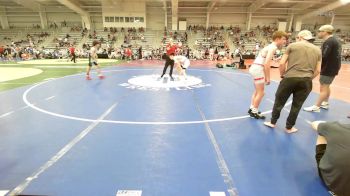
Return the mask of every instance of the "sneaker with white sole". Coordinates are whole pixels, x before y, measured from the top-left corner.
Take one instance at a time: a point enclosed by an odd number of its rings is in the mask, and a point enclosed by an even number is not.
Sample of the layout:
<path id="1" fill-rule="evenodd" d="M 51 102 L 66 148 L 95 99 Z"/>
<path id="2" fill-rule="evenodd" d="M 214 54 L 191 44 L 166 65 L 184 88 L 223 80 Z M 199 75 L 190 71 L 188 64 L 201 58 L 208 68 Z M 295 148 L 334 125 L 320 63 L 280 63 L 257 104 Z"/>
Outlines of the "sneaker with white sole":
<path id="1" fill-rule="evenodd" d="M 325 102 L 322 102 L 321 106 L 319 107 L 322 109 L 328 110 L 329 108 L 329 103 Z"/>
<path id="2" fill-rule="evenodd" d="M 309 107 L 304 108 L 304 111 L 311 112 L 320 112 L 320 107 L 314 105 Z"/>
<path id="3" fill-rule="evenodd" d="M 249 114 L 251 118 L 260 119 L 265 119 L 266 117 L 265 116 L 260 113 L 262 112 L 254 112 L 250 109 L 249 108 L 248 114 Z"/>

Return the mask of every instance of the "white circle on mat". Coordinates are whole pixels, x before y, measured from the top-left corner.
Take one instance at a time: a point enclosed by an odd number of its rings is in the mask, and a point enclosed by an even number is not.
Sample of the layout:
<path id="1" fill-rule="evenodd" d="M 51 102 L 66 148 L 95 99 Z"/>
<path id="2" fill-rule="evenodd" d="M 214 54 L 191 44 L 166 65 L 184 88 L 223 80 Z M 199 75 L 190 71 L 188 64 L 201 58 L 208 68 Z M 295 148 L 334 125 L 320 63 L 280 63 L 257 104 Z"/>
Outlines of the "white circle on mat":
<path id="1" fill-rule="evenodd" d="M 174 75 L 173 78 L 174 78 L 173 82 L 169 76 L 165 76 L 161 79 L 159 75 L 142 75 L 140 76 L 136 76 L 128 80 L 128 83 L 132 85 L 150 88 L 174 88 L 185 87 L 194 86 L 202 83 L 202 81 L 200 78 L 193 76 L 187 76 L 186 79 L 182 76 Z"/>
<path id="2" fill-rule="evenodd" d="M 57 117 L 71 120 L 87 122 L 95 122 L 104 123 L 119 124 L 142 125 L 177 125 L 196 124 L 209 123 L 218 122 L 222 122 L 236 120 L 249 118 L 249 115 L 238 116 L 234 116 L 223 118 L 211 119 L 192 121 L 157 121 L 159 122 L 153 121 L 129 121 L 107 120 L 102 120 L 92 119 L 80 117 L 66 115 L 53 112 L 43 109 L 35 105 L 28 100 L 28 94 L 34 89 L 45 84 L 49 83 L 54 82 L 60 79 L 64 79 L 84 75 L 82 74 L 73 75 L 67 76 L 61 78 L 50 80 L 45 81 L 34 85 L 29 88 L 23 93 L 22 98 L 26 105 L 31 108 L 35 110 L 43 113 L 49 115 Z M 221 71 L 207 70 L 203 70 L 197 69 L 197 71 L 210 72 L 217 72 L 228 73 L 236 75 L 241 75 L 248 76 L 248 74 L 231 72 Z M 123 70 L 110 70 L 104 72 L 117 72 L 129 70 L 148 70 L 146 69 L 125 69 Z M 268 114 L 272 112 L 272 110 L 269 110 L 262 113 L 263 114 Z M 288 101 L 285 106 L 291 105 L 292 101 Z"/>

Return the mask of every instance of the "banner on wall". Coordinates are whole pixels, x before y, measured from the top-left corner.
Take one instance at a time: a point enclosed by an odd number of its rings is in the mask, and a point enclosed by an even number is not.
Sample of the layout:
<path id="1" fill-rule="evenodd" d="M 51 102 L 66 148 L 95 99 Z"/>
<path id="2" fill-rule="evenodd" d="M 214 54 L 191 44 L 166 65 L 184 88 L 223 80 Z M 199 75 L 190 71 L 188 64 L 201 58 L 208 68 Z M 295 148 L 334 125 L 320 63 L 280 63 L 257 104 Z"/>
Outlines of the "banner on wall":
<path id="1" fill-rule="evenodd" d="M 286 31 L 287 29 L 287 22 L 283 22 L 279 21 L 278 24 L 278 30 L 281 31 Z"/>
<path id="2" fill-rule="evenodd" d="M 185 31 L 187 28 L 187 21 L 179 21 L 179 30 L 181 31 Z"/>

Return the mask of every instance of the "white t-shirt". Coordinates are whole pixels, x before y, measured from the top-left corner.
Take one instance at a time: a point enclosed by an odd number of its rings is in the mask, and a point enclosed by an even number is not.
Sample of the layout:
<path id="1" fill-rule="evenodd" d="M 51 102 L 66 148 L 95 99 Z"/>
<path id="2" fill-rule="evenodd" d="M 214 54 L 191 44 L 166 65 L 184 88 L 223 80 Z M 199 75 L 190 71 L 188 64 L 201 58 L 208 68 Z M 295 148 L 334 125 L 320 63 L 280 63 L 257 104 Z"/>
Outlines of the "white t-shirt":
<path id="1" fill-rule="evenodd" d="M 96 49 L 95 47 L 91 47 L 90 52 L 91 60 L 95 62 L 97 62 L 97 58 Z"/>
<path id="2" fill-rule="evenodd" d="M 277 46 L 273 43 L 270 44 L 262 49 L 259 53 L 255 60 L 254 61 L 253 65 L 256 64 L 260 65 L 264 65 L 266 60 L 266 57 L 268 53 L 268 51 L 273 50 L 273 52 L 274 54 L 277 49 Z"/>
<path id="3" fill-rule="evenodd" d="M 221 51 L 217 53 L 220 55 L 221 56 L 225 56 L 225 51 Z"/>
<path id="4" fill-rule="evenodd" d="M 184 56 L 174 56 L 174 59 L 175 63 L 179 63 L 181 64 L 183 68 L 188 68 L 190 64 L 190 62 L 188 58 Z"/>
<path id="5" fill-rule="evenodd" d="M 257 43 L 255 49 L 258 51 L 260 49 L 260 45 L 258 44 Z"/>
<path id="6" fill-rule="evenodd" d="M 214 49 L 212 47 L 209 51 L 210 54 L 214 54 Z"/>

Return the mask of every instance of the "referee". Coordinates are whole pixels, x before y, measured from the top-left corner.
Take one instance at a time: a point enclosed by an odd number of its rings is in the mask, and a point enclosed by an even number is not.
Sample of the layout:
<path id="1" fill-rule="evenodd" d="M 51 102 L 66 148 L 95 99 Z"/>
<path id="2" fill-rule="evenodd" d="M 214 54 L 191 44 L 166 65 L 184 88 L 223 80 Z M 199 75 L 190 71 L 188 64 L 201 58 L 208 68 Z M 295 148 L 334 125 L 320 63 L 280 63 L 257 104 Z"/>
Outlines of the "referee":
<path id="1" fill-rule="evenodd" d="M 170 74 L 169 74 L 172 81 L 175 79 L 172 76 L 174 65 L 174 60 L 172 59 L 176 51 L 177 47 L 173 42 L 173 41 L 174 40 L 170 39 L 168 44 L 166 48 L 166 52 L 165 59 L 166 60 L 162 75 L 161 74 L 161 79 L 164 76 L 170 64 Z"/>

